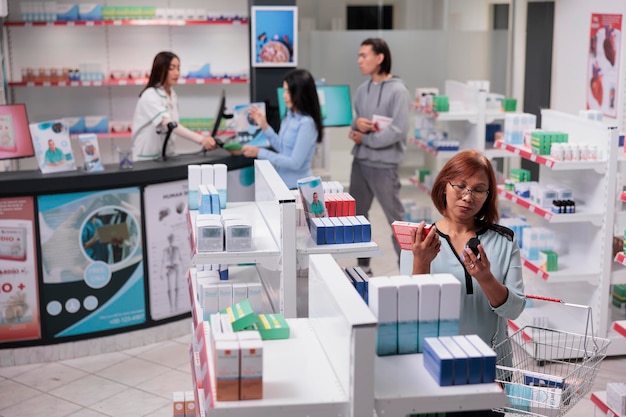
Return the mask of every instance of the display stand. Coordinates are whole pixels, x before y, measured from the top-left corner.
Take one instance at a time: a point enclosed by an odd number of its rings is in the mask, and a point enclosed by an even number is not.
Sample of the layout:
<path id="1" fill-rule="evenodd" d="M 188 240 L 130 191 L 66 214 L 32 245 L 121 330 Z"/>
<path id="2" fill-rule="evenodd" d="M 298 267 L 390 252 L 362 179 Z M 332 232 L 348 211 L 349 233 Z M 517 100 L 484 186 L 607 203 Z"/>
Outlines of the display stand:
<path id="1" fill-rule="evenodd" d="M 255 160 L 255 201 L 246 203 L 228 203 L 224 213 L 230 212 L 241 215 L 251 222 L 253 231 L 253 250 L 246 252 L 214 252 L 198 253 L 195 244 L 194 228 L 190 226 L 190 237 L 193 264 L 255 264 L 261 281 L 274 311 L 282 314 L 286 317 L 296 317 L 296 252 L 294 243 L 296 239 L 295 224 L 295 196 L 288 189 L 268 160 Z M 190 225 L 194 224 L 193 220 L 198 213 L 190 210 Z"/>
<path id="2" fill-rule="evenodd" d="M 535 263 L 522 258 L 523 265 L 531 274 L 531 278 L 526 280 L 526 288 L 532 288 L 532 293 L 559 298 L 569 303 L 587 305 L 592 308 L 595 336 L 612 339 L 607 355 L 626 354 L 626 339 L 618 336 L 611 328 L 612 321 L 610 303 L 610 285 L 614 283 L 612 245 L 615 208 L 618 200 L 617 187 L 618 155 L 619 155 L 617 129 L 584 118 L 552 110 L 542 110 L 542 130 L 568 132 L 570 144 L 593 144 L 597 146 L 599 159 L 595 161 L 556 161 L 549 157 L 534 155 L 525 147 L 496 142 L 496 147 L 517 156 L 536 162 L 539 166 L 539 181 L 543 184 L 552 184 L 565 186 L 573 190 L 576 203 L 576 214 L 555 214 L 507 191 L 499 188 L 499 194 L 517 208 L 535 215 L 529 217 L 529 221 L 554 231 L 562 247 L 559 253 L 559 270 L 554 272 L 545 272 Z M 585 334 L 585 321 L 581 320 L 580 311 L 567 311 L 553 303 L 534 303 L 532 309 L 540 315 L 550 318 L 548 327 L 581 334 Z M 533 321 L 528 308 L 520 318 L 509 323 L 514 331 Z"/>
<path id="3" fill-rule="evenodd" d="M 606 391 L 599 391 L 592 393 L 590 398 L 595 407 L 595 417 L 605 417 L 603 416 L 612 417 L 625 417 L 610 408 L 606 403 Z"/>
<path id="4" fill-rule="evenodd" d="M 337 279 L 344 273 L 329 255 L 313 255 L 311 259 L 311 272 L 309 282 L 310 318 L 288 319 L 290 338 L 282 340 L 267 340 L 263 342 L 263 398 L 259 400 L 237 401 L 216 401 L 213 391 L 213 406 L 205 411 L 211 416 L 246 417 L 253 415 L 261 417 L 327 417 L 331 415 L 356 417 L 373 414 L 373 362 L 376 326 L 376 319 L 346 279 Z"/>

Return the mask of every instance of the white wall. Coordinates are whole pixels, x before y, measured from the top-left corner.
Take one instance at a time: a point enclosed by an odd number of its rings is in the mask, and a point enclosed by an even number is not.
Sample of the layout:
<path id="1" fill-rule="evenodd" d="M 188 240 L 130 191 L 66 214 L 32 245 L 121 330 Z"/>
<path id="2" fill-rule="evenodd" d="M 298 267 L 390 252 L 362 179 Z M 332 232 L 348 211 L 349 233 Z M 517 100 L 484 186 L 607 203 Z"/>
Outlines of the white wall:
<path id="1" fill-rule="evenodd" d="M 622 46 L 620 51 L 621 57 L 619 96 L 619 108 L 617 122 L 619 128 L 625 129 L 626 107 L 626 55 L 626 38 L 623 34 L 626 24 L 626 1 L 606 0 L 555 0 L 555 17 L 552 72 L 551 108 L 570 113 L 576 113 L 585 107 L 586 99 L 587 72 L 590 22 L 592 13 L 622 14 Z"/>

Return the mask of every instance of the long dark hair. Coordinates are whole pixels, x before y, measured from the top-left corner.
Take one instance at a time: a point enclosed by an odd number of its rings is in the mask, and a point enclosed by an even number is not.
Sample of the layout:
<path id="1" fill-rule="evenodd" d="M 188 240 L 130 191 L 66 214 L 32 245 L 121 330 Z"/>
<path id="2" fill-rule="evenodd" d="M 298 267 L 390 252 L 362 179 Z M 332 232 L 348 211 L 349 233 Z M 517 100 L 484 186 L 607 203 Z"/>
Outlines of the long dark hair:
<path id="1" fill-rule="evenodd" d="M 296 69 L 289 72 L 285 75 L 284 80 L 287 84 L 293 110 L 309 116 L 313 119 L 318 133 L 317 142 L 322 142 L 323 132 L 320 104 L 314 79 L 310 72 L 304 69 Z"/>
<path id="2" fill-rule="evenodd" d="M 366 38 L 361 44 L 361 46 L 370 45 L 375 55 L 382 54 L 384 55 L 384 58 L 380 65 L 379 69 L 378 74 L 386 75 L 391 73 L 391 68 L 392 62 L 391 53 L 388 45 L 384 39 L 378 38 Z"/>
<path id="3" fill-rule="evenodd" d="M 159 87 L 164 85 L 166 81 L 169 68 L 171 63 L 174 58 L 180 60 L 178 56 L 172 52 L 166 51 L 162 51 L 157 54 L 154 59 L 148 83 L 141 92 L 139 95 L 140 97 L 146 89 L 153 87 Z"/>

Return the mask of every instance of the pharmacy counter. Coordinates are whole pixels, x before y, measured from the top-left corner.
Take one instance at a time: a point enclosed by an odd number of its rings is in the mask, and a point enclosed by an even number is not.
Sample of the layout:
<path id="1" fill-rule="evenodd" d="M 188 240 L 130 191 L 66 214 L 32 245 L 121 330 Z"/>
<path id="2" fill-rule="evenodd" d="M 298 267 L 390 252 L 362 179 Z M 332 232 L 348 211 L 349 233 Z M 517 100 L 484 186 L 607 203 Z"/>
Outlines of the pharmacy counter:
<path id="1" fill-rule="evenodd" d="M 191 258 L 188 231 L 186 227 L 188 198 L 187 172 L 189 164 L 223 164 L 227 166 L 228 202 L 249 201 L 254 198 L 254 160 L 220 150 L 170 157 L 166 160 L 135 162 L 131 169 L 122 169 L 117 165 L 106 165 L 104 171 L 87 173 L 81 170 L 42 175 L 39 171 L 16 171 L 0 173 L 0 269 L 2 285 L 0 305 L 9 306 L 0 313 L 0 351 L 7 349 L 0 357 L 0 366 L 66 359 L 87 354 L 98 354 L 137 346 L 178 335 L 175 328 L 164 325 L 189 317 L 190 307 L 185 288 L 185 275 Z M 183 333 L 189 331 L 186 326 L 177 326 Z M 83 343 L 96 338 L 99 343 Z"/>

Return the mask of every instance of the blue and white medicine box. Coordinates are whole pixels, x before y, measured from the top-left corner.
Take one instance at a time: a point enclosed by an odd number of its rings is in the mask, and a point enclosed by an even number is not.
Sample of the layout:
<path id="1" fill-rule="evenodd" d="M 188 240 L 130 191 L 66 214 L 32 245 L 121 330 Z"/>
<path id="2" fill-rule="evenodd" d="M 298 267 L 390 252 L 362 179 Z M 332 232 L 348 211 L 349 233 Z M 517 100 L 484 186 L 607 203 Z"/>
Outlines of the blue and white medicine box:
<path id="1" fill-rule="evenodd" d="M 217 213 L 213 213 L 212 209 L 211 194 L 210 190 L 209 190 L 207 185 L 201 183 L 198 187 L 198 201 L 197 203 L 199 214 L 219 214 Z"/>
<path id="2" fill-rule="evenodd" d="M 85 121 L 83 117 L 64 117 L 66 118 L 62 118 L 68 123 L 69 129 L 69 133 L 72 134 L 79 134 L 86 133 L 85 130 Z"/>
<path id="3" fill-rule="evenodd" d="M 426 337 L 423 342 L 424 350 L 423 348 L 424 356 L 423 354 L 424 366 L 426 369 L 440 386 L 448 386 L 453 385 L 454 379 L 453 375 L 454 371 L 453 365 L 454 359 L 452 355 L 436 337 Z"/>
<path id="4" fill-rule="evenodd" d="M 210 184 L 214 184 L 214 172 L 213 165 L 211 164 L 202 164 L 201 166 L 200 164 L 201 170 L 201 184 L 209 185 Z"/>
<path id="5" fill-rule="evenodd" d="M 429 274 L 413 275 L 419 287 L 419 297 L 418 310 L 419 314 L 418 329 L 418 351 L 423 352 L 423 340 L 427 337 L 437 337 L 439 333 L 440 286 L 437 280 Z"/>
<path id="6" fill-rule="evenodd" d="M 440 286 L 439 328 L 438 333 L 439 336 L 451 336 L 459 334 L 459 323 L 461 304 L 461 296 L 462 286 L 459 280 L 450 274 L 434 274 L 433 276 L 438 282 Z"/>
<path id="7" fill-rule="evenodd" d="M 343 226 L 344 238 L 343 237 L 344 243 L 353 243 L 354 241 L 354 227 L 352 223 L 347 217 L 337 217 L 337 219 L 341 222 Z"/>
<path id="8" fill-rule="evenodd" d="M 75 21 L 79 20 L 79 9 L 78 4 L 72 3 L 56 3 L 56 21 Z"/>
<path id="9" fill-rule="evenodd" d="M 109 129 L 109 121 L 108 116 L 84 116 L 84 129 L 85 133 L 104 134 L 108 133 Z"/>
<path id="10" fill-rule="evenodd" d="M 102 20 L 102 5 L 99 3 L 87 3 L 85 4 L 79 4 L 78 15 L 79 20 L 84 21 L 98 21 Z"/>
<path id="11" fill-rule="evenodd" d="M 213 184 L 214 184 L 216 188 L 220 198 L 220 208 L 225 210 L 227 201 L 227 166 L 224 164 L 213 164 L 214 180 Z"/>
<path id="12" fill-rule="evenodd" d="M 252 226 L 250 222 L 242 219 L 230 219 L 224 221 L 225 246 L 227 252 L 235 252 L 252 251 Z"/>
<path id="13" fill-rule="evenodd" d="M 339 244 L 346 243 L 352 243 L 350 242 L 345 242 L 344 239 L 344 227 L 342 222 L 336 217 L 329 217 L 328 219 L 331 221 L 335 230 L 335 243 Z"/>
<path id="14" fill-rule="evenodd" d="M 197 210 L 199 201 L 198 198 L 199 191 L 198 186 L 202 183 L 201 178 L 201 165 L 188 165 L 188 208 L 191 210 Z"/>
<path id="15" fill-rule="evenodd" d="M 397 285 L 398 297 L 398 353 L 403 354 L 418 353 L 418 313 L 419 295 L 417 282 L 408 275 L 392 276 L 390 279 Z"/>
<path id="16" fill-rule="evenodd" d="M 374 277 L 369 280 L 369 308 L 377 319 L 378 324 L 377 329 L 377 341 L 376 352 L 378 356 L 393 355 L 397 354 L 397 340 L 398 336 L 397 319 L 397 305 L 398 301 L 397 288 L 394 282 L 387 277 Z"/>
<path id="17" fill-rule="evenodd" d="M 482 357 L 483 362 L 482 371 L 482 383 L 487 383 L 494 382 L 495 378 L 496 362 L 496 352 L 486 343 L 477 335 L 467 335 L 465 336 L 470 342 L 480 353 Z"/>
<path id="18" fill-rule="evenodd" d="M 224 250 L 224 229 L 219 215 L 209 214 L 200 214 L 195 218 L 196 236 L 196 247 L 198 252 L 220 252 Z"/>
<path id="19" fill-rule="evenodd" d="M 221 201 L 222 197 L 215 185 L 211 184 L 210 183 L 207 187 L 211 197 L 211 213 L 220 214 L 222 209 L 221 205 Z"/>
<path id="20" fill-rule="evenodd" d="M 364 217 L 366 216 L 358 215 L 360 216 L 356 216 L 357 220 L 361 223 L 362 227 L 362 242 L 370 242 L 371 240 L 371 225 L 369 221 Z"/>
<path id="21" fill-rule="evenodd" d="M 336 230 L 330 218 L 323 217 L 325 218 L 321 218 L 322 221 L 325 227 L 325 243 L 328 244 L 335 244 L 336 242 Z"/>
<path id="22" fill-rule="evenodd" d="M 469 376 L 468 378 L 469 357 L 454 341 L 450 336 L 439 337 L 440 341 L 452 355 L 454 359 L 453 364 L 453 385 L 464 385 L 468 384 Z"/>
<path id="23" fill-rule="evenodd" d="M 452 336 L 452 340 L 468 355 L 468 384 L 478 384 L 482 382 L 482 356 L 478 350 L 463 336 L 457 335 L 459 336 Z"/>
<path id="24" fill-rule="evenodd" d="M 325 233 L 326 235 L 325 229 L 326 227 L 323 222 L 321 218 L 311 218 L 310 225 L 310 233 L 312 237 L 316 244 L 320 245 L 325 243 Z"/>
<path id="25" fill-rule="evenodd" d="M 363 242 L 362 238 L 363 232 L 362 233 L 363 227 L 363 226 L 359 220 L 355 217 L 353 216 L 349 216 L 351 217 L 345 217 L 352 223 L 353 227 L 353 237 L 354 235 L 353 242 L 355 243 L 359 243 Z"/>

